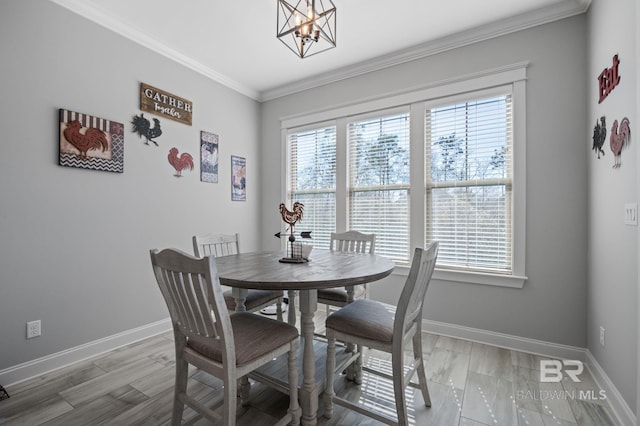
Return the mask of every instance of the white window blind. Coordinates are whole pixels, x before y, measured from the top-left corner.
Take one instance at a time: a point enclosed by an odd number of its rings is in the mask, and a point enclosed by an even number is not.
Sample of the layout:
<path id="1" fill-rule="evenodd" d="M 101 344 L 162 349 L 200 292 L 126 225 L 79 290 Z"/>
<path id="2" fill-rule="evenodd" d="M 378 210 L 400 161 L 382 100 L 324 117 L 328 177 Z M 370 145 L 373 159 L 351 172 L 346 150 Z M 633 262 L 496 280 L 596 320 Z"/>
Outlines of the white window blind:
<path id="1" fill-rule="evenodd" d="M 289 194 L 290 204 L 297 201 L 304 204 L 304 211 L 302 220 L 296 225 L 296 234 L 300 231 L 312 231 L 312 244 L 317 248 L 329 249 L 330 234 L 335 231 L 336 150 L 336 126 L 328 126 L 320 128 L 290 133 L 287 142 L 289 154 Z"/>
<path id="2" fill-rule="evenodd" d="M 513 166 L 512 155 L 512 94 L 441 105 L 427 110 L 425 119 L 426 131 L 426 242 L 439 241 L 438 267 L 472 271 L 508 274 L 513 273 L 512 188 Z"/>
<path id="3" fill-rule="evenodd" d="M 399 264 L 409 264 L 409 198 L 410 176 L 409 170 L 410 154 L 410 116 L 407 112 L 387 114 L 348 123 L 349 183 L 349 229 L 376 234 L 376 253 L 389 257 Z"/>

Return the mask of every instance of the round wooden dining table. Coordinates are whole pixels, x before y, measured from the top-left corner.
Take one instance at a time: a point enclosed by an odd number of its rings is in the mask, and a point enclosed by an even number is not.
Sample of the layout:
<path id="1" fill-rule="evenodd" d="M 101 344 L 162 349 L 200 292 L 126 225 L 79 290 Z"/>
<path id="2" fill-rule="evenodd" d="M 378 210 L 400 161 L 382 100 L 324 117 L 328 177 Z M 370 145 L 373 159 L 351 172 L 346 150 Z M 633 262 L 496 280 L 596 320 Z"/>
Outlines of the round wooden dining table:
<path id="1" fill-rule="evenodd" d="M 283 252 L 254 252 L 225 256 L 216 258 L 216 266 L 221 284 L 231 287 L 238 306 L 236 310 L 243 310 L 247 289 L 279 290 L 288 291 L 291 296 L 297 289 L 299 295 L 301 334 L 303 339 L 302 384 L 300 391 L 303 425 L 315 425 L 317 421 L 318 397 L 324 382 L 317 380 L 315 363 L 314 336 L 315 328 L 313 320 L 317 307 L 317 290 L 323 288 L 347 287 L 377 281 L 391 274 L 394 268 L 394 262 L 387 258 L 376 254 L 317 250 L 313 250 L 308 262 L 295 264 L 278 262 L 283 256 Z M 295 309 L 289 309 L 289 322 L 295 325 Z"/>

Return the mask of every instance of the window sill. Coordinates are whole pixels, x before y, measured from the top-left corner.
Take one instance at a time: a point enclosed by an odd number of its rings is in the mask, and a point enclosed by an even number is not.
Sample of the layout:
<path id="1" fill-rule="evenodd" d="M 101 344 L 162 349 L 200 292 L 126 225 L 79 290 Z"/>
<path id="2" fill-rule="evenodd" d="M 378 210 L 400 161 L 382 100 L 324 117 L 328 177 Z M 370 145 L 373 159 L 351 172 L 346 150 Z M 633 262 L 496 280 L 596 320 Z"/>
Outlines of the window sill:
<path id="1" fill-rule="evenodd" d="M 454 282 L 468 284 L 474 284 L 514 288 L 523 288 L 527 277 L 523 276 L 506 275 L 456 271 L 446 270 L 435 268 L 432 279 L 436 280 Z M 410 268 L 405 266 L 396 266 L 392 275 L 407 276 Z"/>

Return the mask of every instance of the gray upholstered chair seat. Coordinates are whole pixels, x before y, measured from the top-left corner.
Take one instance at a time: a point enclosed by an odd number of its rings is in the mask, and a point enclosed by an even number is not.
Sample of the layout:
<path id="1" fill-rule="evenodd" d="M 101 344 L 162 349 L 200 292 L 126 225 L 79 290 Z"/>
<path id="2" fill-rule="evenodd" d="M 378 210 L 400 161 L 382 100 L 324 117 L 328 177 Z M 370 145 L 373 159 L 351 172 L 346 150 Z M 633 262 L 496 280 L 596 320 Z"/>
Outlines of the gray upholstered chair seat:
<path id="1" fill-rule="evenodd" d="M 230 315 L 234 340 L 237 366 L 242 366 L 285 344 L 298 336 L 298 330 L 289 324 L 249 313 L 241 312 Z M 218 362 L 222 362 L 222 354 L 219 349 L 203 342 L 190 339 L 187 346 L 201 354 Z"/>
<path id="2" fill-rule="evenodd" d="M 326 301 L 341 302 L 342 305 L 346 305 L 349 301 L 347 292 L 344 287 L 340 288 L 336 288 L 318 289 L 318 299 Z M 354 298 L 362 298 L 365 294 L 366 291 L 364 285 L 358 285 L 354 287 Z"/>
<path id="3" fill-rule="evenodd" d="M 366 299 L 359 299 L 331 314 L 326 321 L 326 327 L 361 338 L 383 342 L 391 342 L 393 338 L 393 330 L 396 307 L 392 305 Z"/>
<path id="4" fill-rule="evenodd" d="M 282 291 L 258 290 L 252 290 L 248 292 L 245 302 L 246 311 L 250 312 L 254 312 L 269 303 L 278 298 L 282 298 L 284 295 Z M 231 290 L 223 292 L 226 306 L 230 312 L 234 312 L 236 307 L 236 303 Z"/>

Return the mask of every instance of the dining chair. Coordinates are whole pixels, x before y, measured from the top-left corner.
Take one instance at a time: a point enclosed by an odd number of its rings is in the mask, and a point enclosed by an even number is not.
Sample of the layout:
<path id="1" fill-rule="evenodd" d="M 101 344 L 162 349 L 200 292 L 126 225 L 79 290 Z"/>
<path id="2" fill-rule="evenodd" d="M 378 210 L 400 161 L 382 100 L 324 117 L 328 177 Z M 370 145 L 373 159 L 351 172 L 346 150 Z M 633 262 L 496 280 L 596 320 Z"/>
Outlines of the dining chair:
<path id="1" fill-rule="evenodd" d="M 217 257 L 236 254 L 239 253 L 239 234 L 222 234 L 210 233 L 203 235 L 195 235 L 192 237 L 194 253 L 196 257 L 212 256 Z M 245 307 L 247 312 L 255 312 L 259 311 L 263 308 L 275 304 L 276 308 L 277 319 L 283 321 L 283 305 L 284 295 L 282 291 L 261 290 L 253 289 L 248 291 L 245 301 Z M 236 311 L 236 303 L 231 290 L 223 292 L 226 305 L 231 312 Z"/>
<path id="2" fill-rule="evenodd" d="M 328 419 L 332 416 L 334 403 L 348 408 L 387 424 L 408 425 L 405 391 L 406 385 L 420 389 L 426 406 L 430 408 L 431 402 L 427 384 L 422 347 L 422 315 L 425 296 L 435 266 L 438 249 L 438 242 L 434 242 L 426 249 L 416 248 L 414 254 L 411 268 L 398 302 L 397 306 L 390 305 L 366 299 L 359 299 L 333 313 L 326 319 L 327 347 L 327 377 L 325 393 L 325 415 Z M 336 339 L 352 342 L 358 345 L 357 353 L 352 356 L 356 366 L 355 384 L 362 384 L 362 371 L 387 378 L 393 383 L 397 419 L 348 400 L 336 396 L 333 385 L 335 373 Z M 362 352 L 364 346 L 391 354 L 391 375 L 381 371 L 362 366 Z M 410 339 L 413 343 L 413 363 L 405 374 L 404 352 Z M 410 380 L 417 371 L 418 383 L 414 383 Z"/>
<path id="3" fill-rule="evenodd" d="M 175 249 L 166 249 L 162 251 L 150 250 L 151 260 L 156 279 L 169 311 L 174 333 L 176 360 L 176 371 L 172 418 L 172 426 L 181 424 L 185 404 L 214 424 L 236 425 L 237 381 L 280 355 L 288 354 L 288 375 L 290 402 L 287 413 L 278 424 L 299 424 L 301 410 L 298 401 L 298 377 L 296 361 L 298 342 L 298 330 L 287 323 L 244 312 L 228 313 L 218 276 L 214 256 L 197 258 Z M 187 393 L 188 369 L 190 364 L 223 381 L 223 399 L 209 409 L 192 395 Z M 242 395 L 241 403 L 245 404 L 250 395 Z M 222 415 L 215 411 L 223 405 Z"/>
<path id="4" fill-rule="evenodd" d="M 375 242 L 376 238 L 375 234 L 366 234 L 355 230 L 351 230 L 343 233 L 338 233 L 332 232 L 330 239 L 330 250 L 335 251 L 368 253 L 375 254 Z M 317 300 L 318 303 L 327 305 L 327 316 L 329 313 L 329 306 L 343 307 L 352 302 L 355 298 L 366 297 L 366 285 L 358 285 L 339 288 L 318 289 Z"/>

